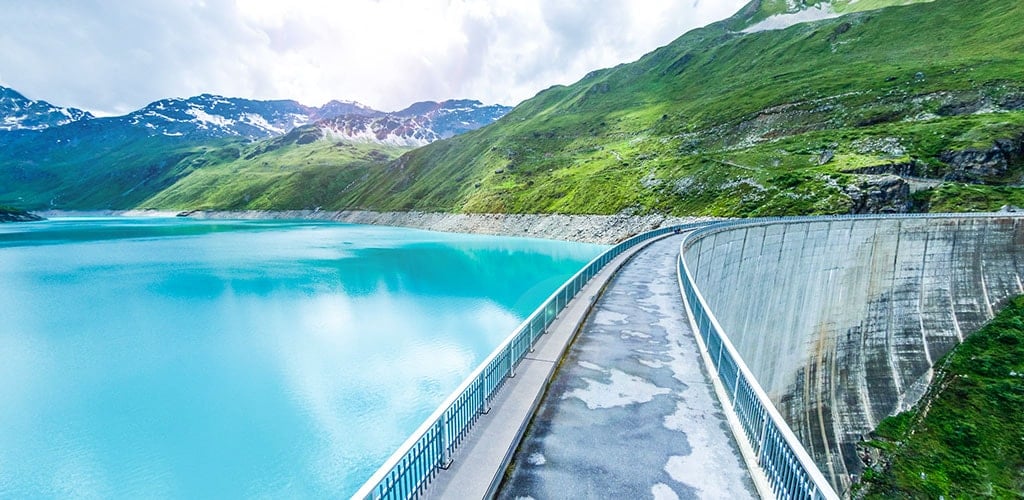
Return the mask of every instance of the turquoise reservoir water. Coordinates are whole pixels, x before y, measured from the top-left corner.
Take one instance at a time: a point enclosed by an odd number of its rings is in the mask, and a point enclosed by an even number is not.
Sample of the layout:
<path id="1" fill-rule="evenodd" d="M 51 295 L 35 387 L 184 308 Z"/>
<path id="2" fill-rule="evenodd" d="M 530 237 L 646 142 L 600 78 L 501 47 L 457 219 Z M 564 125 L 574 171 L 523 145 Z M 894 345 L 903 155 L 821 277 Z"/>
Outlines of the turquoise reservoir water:
<path id="1" fill-rule="evenodd" d="M 236 222 L 163 219 L 63 219 L 39 223 L 0 225 L 0 497 L 333 497 L 350 495 L 520 321 L 604 247 L 539 240 L 446 234 L 394 228 L 303 222 Z"/>

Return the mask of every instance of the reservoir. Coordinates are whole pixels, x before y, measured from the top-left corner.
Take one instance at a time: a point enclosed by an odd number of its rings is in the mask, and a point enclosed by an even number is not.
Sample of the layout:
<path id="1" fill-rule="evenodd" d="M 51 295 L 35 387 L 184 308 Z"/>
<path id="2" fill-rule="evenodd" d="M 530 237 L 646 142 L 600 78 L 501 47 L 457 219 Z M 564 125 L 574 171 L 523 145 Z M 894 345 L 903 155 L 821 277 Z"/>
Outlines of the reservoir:
<path id="1" fill-rule="evenodd" d="M 554 290 L 607 247 L 545 240 L 454 234 L 385 227 L 294 221 L 207 221 L 166 218 L 66 218 L 42 222 L 0 225 L 0 497 L 345 497 L 351 495 L 495 347 Z"/>

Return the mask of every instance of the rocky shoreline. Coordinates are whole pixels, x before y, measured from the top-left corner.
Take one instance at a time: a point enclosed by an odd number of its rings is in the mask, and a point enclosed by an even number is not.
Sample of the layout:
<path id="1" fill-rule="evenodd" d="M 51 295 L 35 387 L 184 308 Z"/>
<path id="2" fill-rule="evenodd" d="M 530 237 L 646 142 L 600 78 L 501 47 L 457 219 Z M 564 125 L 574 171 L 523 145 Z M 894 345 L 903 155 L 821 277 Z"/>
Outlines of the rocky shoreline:
<path id="1" fill-rule="evenodd" d="M 44 218 L 36 214 L 22 210 L 10 207 L 0 206 L 0 223 L 15 222 L 31 222 L 44 220 Z"/>
<path id="2" fill-rule="evenodd" d="M 199 219 L 230 219 L 319 220 L 352 223 L 406 227 L 439 231 L 541 238 L 604 244 L 612 244 L 635 234 L 660 227 L 713 219 L 706 217 L 669 217 L 661 215 L 625 215 L 501 214 L 470 214 L 423 212 L 322 211 L 304 210 L 272 211 L 194 211 L 180 212 L 128 210 L 130 211 L 44 212 L 47 217 L 74 216 L 175 216 Z"/>

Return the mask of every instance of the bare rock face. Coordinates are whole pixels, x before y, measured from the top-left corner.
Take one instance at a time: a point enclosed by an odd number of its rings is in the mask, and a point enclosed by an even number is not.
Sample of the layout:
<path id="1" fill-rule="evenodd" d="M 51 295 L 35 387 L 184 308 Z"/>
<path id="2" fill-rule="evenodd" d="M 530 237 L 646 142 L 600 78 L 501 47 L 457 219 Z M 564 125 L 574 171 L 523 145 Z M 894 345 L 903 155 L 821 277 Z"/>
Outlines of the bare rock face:
<path id="1" fill-rule="evenodd" d="M 0 206 L 0 223 L 9 222 L 27 222 L 45 220 L 43 217 L 29 212 L 13 208 Z"/>
<path id="2" fill-rule="evenodd" d="M 969 149 L 958 151 L 950 151 L 942 153 L 938 159 L 948 164 L 952 169 L 945 177 L 946 181 L 969 182 L 980 182 L 988 180 L 1005 178 L 1012 167 L 1024 161 L 1024 135 L 1011 139 L 998 139 L 990 149 Z"/>
<path id="3" fill-rule="evenodd" d="M 850 212 L 856 214 L 879 213 L 907 213 L 910 208 L 910 187 L 906 180 L 896 175 L 884 175 L 876 177 L 870 177 L 857 184 L 850 184 L 843 189 L 853 202 Z"/>

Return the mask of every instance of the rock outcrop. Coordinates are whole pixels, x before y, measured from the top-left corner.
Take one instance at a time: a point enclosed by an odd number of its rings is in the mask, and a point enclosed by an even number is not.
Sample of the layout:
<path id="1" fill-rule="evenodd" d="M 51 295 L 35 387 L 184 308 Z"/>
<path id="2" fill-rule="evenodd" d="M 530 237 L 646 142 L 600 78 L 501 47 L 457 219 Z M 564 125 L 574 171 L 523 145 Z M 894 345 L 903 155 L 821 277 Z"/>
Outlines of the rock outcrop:
<path id="1" fill-rule="evenodd" d="M 6 207 L 0 207 L 0 223 L 9 222 L 25 222 L 45 220 L 43 217 L 32 213 L 17 209 Z"/>
<path id="2" fill-rule="evenodd" d="M 969 182 L 981 182 L 1005 179 L 1013 166 L 1020 165 L 1024 160 L 1024 134 L 1013 139 L 998 139 L 989 149 L 967 149 L 959 151 L 948 151 L 940 154 L 939 159 L 950 166 L 951 170 L 945 177 L 946 181 Z"/>
<path id="3" fill-rule="evenodd" d="M 910 196 L 910 185 L 902 178 L 896 175 L 870 176 L 857 184 L 852 184 L 845 187 L 844 192 L 849 196 L 853 203 L 849 213 L 858 214 L 891 213 L 906 213 L 911 209 Z"/>

